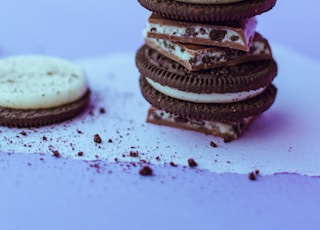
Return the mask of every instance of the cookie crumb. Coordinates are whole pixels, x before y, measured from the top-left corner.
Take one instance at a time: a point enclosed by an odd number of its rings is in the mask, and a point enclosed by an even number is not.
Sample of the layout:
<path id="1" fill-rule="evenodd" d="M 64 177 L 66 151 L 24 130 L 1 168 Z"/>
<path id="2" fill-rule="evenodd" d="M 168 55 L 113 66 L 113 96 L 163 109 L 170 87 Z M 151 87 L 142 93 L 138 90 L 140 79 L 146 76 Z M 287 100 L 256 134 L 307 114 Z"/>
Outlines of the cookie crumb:
<path id="1" fill-rule="evenodd" d="M 191 168 L 196 167 L 198 166 L 198 165 L 196 161 L 192 158 L 190 158 L 189 160 L 188 158 L 188 163 L 189 167 L 193 167 Z"/>
<path id="2" fill-rule="evenodd" d="M 81 151 L 80 152 L 79 151 L 77 155 L 81 157 L 85 154 Z"/>
<path id="3" fill-rule="evenodd" d="M 110 137 L 108 140 L 109 143 L 113 143 L 113 141 Z"/>
<path id="4" fill-rule="evenodd" d="M 101 114 L 105 114 L 106 112 L 105 108 L 101 107 L 99 110 L 100 115 Z"/>
<path id="5" fill-rule="evenodd" d="M 80 130 L 78 128 L 77 131 L 76 129 L 77 133 L 82 134 L 84 133 Z"/>
<path id="6" fill-rule="evenodd" d="M 257 179 L 256 176 L 255 172 L 250 172 L 248 175 L 249 180 L 253 181 Z"/>
<path id="7" fill-rule="evenodd" d="M 175 162 L 170 162 L 170 165 L 173 167 L 177 167 L 177 164 L 173 163 Z"/>
<path id="8" fill-rule="evenodd" d="M 139 157 L 139 155 L 138 151 L 130 151 L 130 157 Z"/>
<path id="9" fill-rule="evenodd" d="M 61 157 L 60 153 L 56 150 L 54 151 L 53 152 L 53 156 L 58 158 Z"/>
<path id="10" fill-rule="evenodd" d="M 212 140 L 210 143 L 210 146 L 215 148 L 219 146 L 214 142 Z"/>
<path id="11" fill-rule="evenodd" d="M 28 135 L 27 134 L 25 131 L 21 131 L 20 134 L 24 136 Z"/>
<path id="12" fill-rule="evenodd" d="M 47 137 L 45 136 L 43 136 L 42 139 L 43 141 L 47 141 Z"/>
<path id="13" fill-rule="evenodd" d="M 153 174 L 153 170 L 148 166 L 145 166 L 139 170 L 139 174 L 143 176 L 151 176 Z"/>
<path id="14" fill-rule="evenodd" d="M 94 142 L 97 143 L 102 143 L 102 140 L 100 136 L 98 135 L 100 134 L 95 134 L 94 137 Z"/>

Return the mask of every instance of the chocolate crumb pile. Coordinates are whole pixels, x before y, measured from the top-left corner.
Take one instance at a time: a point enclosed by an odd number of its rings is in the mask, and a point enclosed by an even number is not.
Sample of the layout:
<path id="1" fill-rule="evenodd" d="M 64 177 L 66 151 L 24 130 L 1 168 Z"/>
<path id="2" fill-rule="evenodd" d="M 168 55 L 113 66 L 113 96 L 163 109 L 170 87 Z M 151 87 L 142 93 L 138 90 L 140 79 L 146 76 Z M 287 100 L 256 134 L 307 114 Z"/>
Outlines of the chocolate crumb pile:
<path id="1" fill-rule="evenodd" d="M 253 181 L 256 180 L 257 180 L 257 176 L 259 176 L 260 172 L 259 170 L 254 170 L 256 171 L 249 172 L 248 176 L 249 180 Z"/>
<path id="2" fill-rule="evenodd" d="M 212 140 L 210 143 L 210 146 L 215 148 L 219 146 L 214 142 Z"/>
<path id="3" fill-rule="evenodd" d="M 95 134 L 94 137 L 94 142 L 96 143 L 100 143 L 98 144 L 102 143 L 102 140 L 99 134 Z"/>
<path id="4" fill-rule="evenodd" d="M 189 167 L 192 167 L 193 168 L 198 166 L 197 162 L 192 158 L 190 158 L 189 160 L 188 158 L 188 163 Z"/>
<path id="5" fill-rule="evenodd" d="M 147 166 L 145 166 L 139 170 L 139 174 L 143 176 L 149 176 L 153 175 L 153 171 L 151 167 Z"/>

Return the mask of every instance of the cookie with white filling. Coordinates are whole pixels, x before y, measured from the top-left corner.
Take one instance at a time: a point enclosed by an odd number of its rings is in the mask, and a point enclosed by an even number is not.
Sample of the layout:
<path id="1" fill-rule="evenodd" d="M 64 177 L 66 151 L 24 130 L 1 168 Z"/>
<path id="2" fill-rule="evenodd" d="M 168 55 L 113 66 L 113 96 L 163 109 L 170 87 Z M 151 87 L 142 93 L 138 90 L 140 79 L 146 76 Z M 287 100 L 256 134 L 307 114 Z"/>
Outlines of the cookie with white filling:
<path id="1" fill-rule="evenodd" d="M 70 119 L 81 113 L 88 105 L 90 98 L 90 90 L 88 86 L 86 75 L 82 69 L 78 65 L 62 59 L 53 57 L 37 55 L 26 55 L 24 56 L 16 56 L 5 58 L 0 60 L 0 91 L 2 92 L 0 98 L 0 125 L 12 127 L 37 127 L 52 124 Z"/>

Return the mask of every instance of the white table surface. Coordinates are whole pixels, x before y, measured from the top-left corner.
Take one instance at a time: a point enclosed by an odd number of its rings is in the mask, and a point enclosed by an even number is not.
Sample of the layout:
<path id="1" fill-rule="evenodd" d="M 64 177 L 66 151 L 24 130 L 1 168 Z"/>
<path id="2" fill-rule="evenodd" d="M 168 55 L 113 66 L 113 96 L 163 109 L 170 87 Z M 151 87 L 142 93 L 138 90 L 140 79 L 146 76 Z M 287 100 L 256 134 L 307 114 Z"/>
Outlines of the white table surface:
<path id="1" fill-rule="evenodd" d="M 314 97 L 319 81 L 317 77 L 320 73 L 319 63 L 287 48 L 280 44 L 271 44 L 274 48 L 274 55 L 279 65 L 279 74 L 275 82 L 280 92 L 274 106 L 257 120 L 240 140 L 225 144 L 221 139 L 193 132 L 147 124 L 144 121 L 148 104 L 141 96 L 138 85 L 138 73 L 134 64 L 134 53 L 123 53 L 97 58 L 84 59 L 77 61 L 87 72 L 93 93 L 91 106 L 83 115 L 70 122 L 34 129 L 24 129 L 27 135 L 22 135 L 20 129 L 1 128 L 0 179 L 1 183 L 0 198 L 0 225 L 7 229 L 89 229 L 136 229 L 143 228 L 162 229 L 166 228 L 193 229 L 210 229 L 214 227 L 228 229 L 269 229 L 281 226 L 285 229 L 315 228 L 320 221 L 318 215 L 320 200 L 318 193 L 320 185 L 318 120 L 320 110 Z M 150 177 L 141 177 L 138 172 L 141 167 L 149 163 L 155 174 Z M 247 173 L 258 168 L 262 174 L 255 181 L 249 181 Z M 187 167 L 187 160 L 190 156 L 200 164 L 194 169 Z M 93 142 L 93 136 L 96 132 L 102 137 L 104 143 L 98 144 Z M 139 152 L 139 158 L 128 157 L 131 150 Z M 52 150 L 59 150 L 61 158 L 52 157 Z M 218 142 L 218 147 L 213 149 L 210 145 L 210 141 Z M 105 108 L 106 114 L 99 114 L 100 108 Z M 76 156 L 79 151 L 85 152 L 83 157 Z M 170 162 L 176 163 L 178 167 L 171 167 Z M 47 141 L 42 140 L 43 135 L 47 137 Z M 155 159 L 160 155 L 160 161 Z M 107 142 L 111 137 L 112 143 Z"/>

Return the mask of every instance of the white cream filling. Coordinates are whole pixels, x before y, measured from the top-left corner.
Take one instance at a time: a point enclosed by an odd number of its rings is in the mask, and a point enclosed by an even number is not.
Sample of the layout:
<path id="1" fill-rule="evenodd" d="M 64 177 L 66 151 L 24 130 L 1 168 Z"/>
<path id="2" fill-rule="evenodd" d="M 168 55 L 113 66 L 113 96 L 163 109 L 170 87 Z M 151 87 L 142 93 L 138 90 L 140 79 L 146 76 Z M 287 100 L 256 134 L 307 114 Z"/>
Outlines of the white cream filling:
<path id="1" fill-rule="evenodd" d="M 176 37 L 186 37 L 187 31 L 186 32 L 186 27 L 183 28 L 169 25 L 161 25 L 148 22 L 146 26 L 146 31 L 150 33 L 159 34 L 163 34 Z M 210 41 L 211 40 L 209 36 L 211 31 L 213 28 L 204 27 L 195 25 L 191 28 L 194 28 L 194 36 L 192 35 L 188 35 L 188 37 L 208 40 Z M 246 41 L 241 40 L 243 39 L 238 39 L 237 41 L 233 41 L 231 38 L 235 36 L 241 38 L 240 34 L 233 30 L 224 28 L 223 30 L 227 31 L 225 37 L 218 43 L 233 43 L 238 44 L 242 46 L 246 46 Z M 217 28 L 219 27 L 215 27 L 215 29 Z M 156 29 L 155 31 L 153 30 Z"/>
<path id="2" fill-rule="evenodd" d="M 181 2 L 197 4 L 226 4 L 238 2 L 244 1 L 246 0 L 177 0 L 175 1 Z"/>
<path id="3" fill-rule="evenodd" d="M 17 56 L 0 60 L 0 106 L 3 107 L 19 109 L 40 109 L 56 107 L 70 103 L 82 97 L 88 89 L 86 75 L 80 67 L 70 62 L 61 59 L 38 55 L 29 55 L 25 56 Z"/>
<path id="4" fill-rule="evenodd" d="M 196 103 L 231 103 L 246 100 L 256 96 L 262 93 L 266 88 L 267 87 L 263 87 L 256 90 L 245 91 L 241 92 L 231 93 L 225 93 L 221 94 L 219 93 L 201 94 L 189 92 L 182 91 L 177 89 L 166 86 L 164 86 L 158 83 L 147 77 L 146 78 L 146 79 L 151 86 L 158 91 L 170 97 L 175 98 L 181 100 L 188 101 Z"/>

